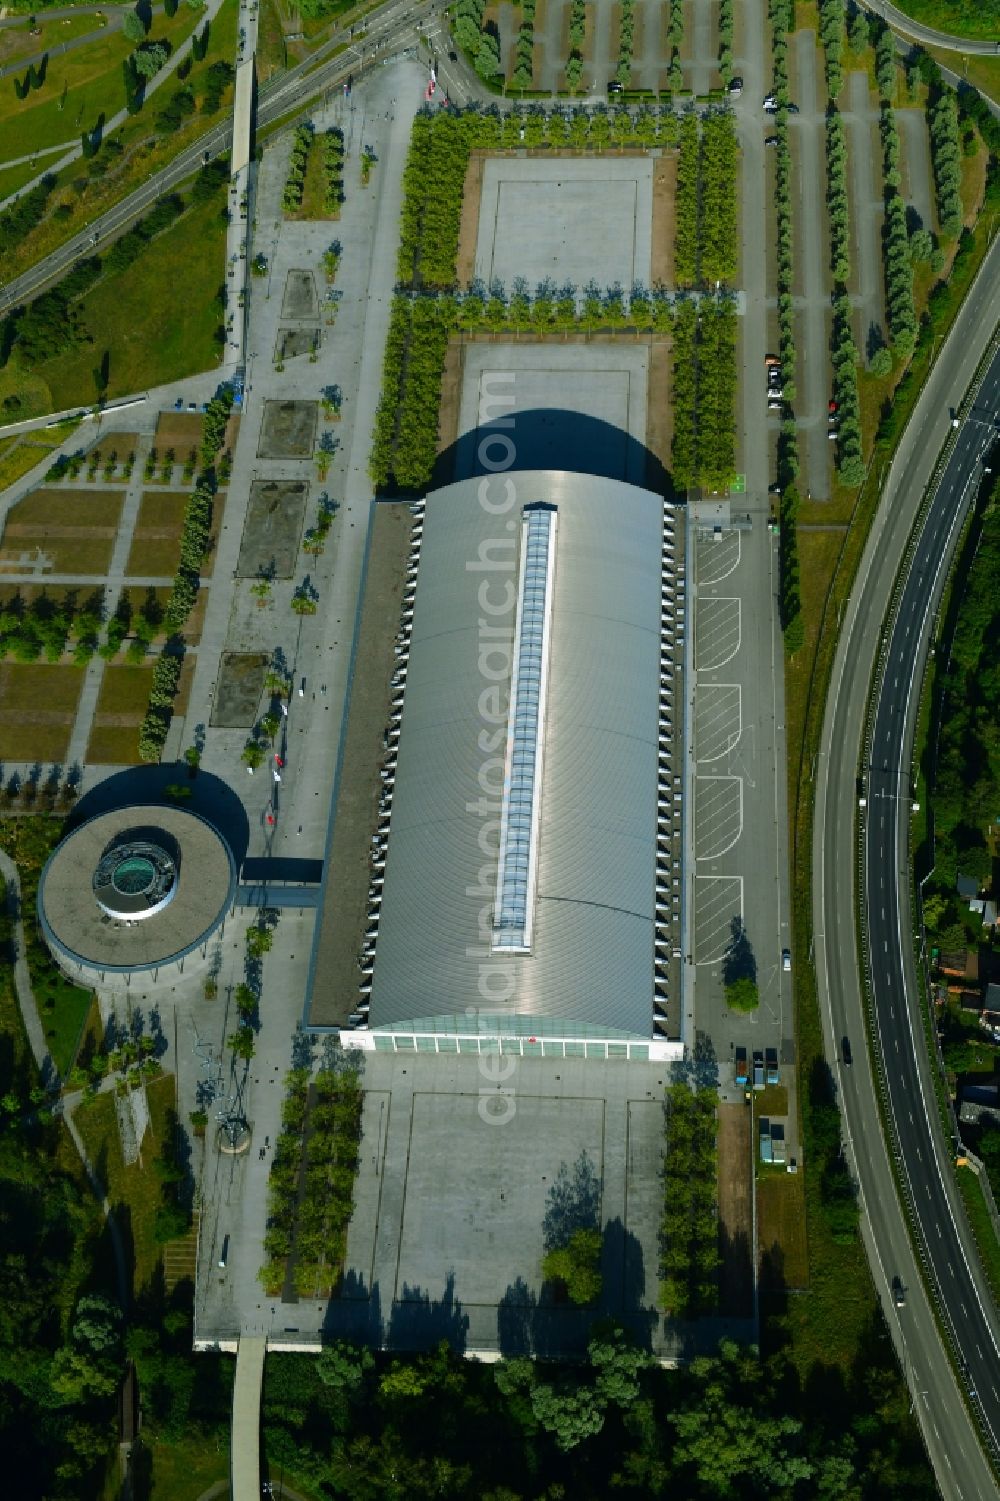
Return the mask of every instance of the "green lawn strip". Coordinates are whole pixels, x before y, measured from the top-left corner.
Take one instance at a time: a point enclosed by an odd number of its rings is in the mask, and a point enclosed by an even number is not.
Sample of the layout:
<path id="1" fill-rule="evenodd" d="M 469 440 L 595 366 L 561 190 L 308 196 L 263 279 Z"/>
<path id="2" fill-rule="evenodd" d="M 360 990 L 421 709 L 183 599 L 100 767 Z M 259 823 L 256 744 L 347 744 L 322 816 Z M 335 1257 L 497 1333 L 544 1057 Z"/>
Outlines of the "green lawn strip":
<path id="1" fill-rule="evenodd" d="M 124 153 L 103 176 L 90 175 L 89 165 L 78 158 L 57 174 L 57 184 L 50 201 L 53 212 L 59 203 L 69 207 L 70 214 L 63 219 L 52 213 L 5 258 L 8 279 L 20 274 L 78 235 L 90 223 L 132 193 L 142 183 L 169 164 L 181 151 L 227 115 L 231 108 L 232 87 L 224 92 L 219 112 L 208 117 L 198 113 L 186 120 L 182 128 L 164 137 L 155 132 L 153 118 L 181 85 L 172 80 L 153 95 L 142 111 L 113 133 L 113 139 L 122 142 Z M 212 24 L 205 63 L 195 65 L 188 80 L 199 106 L 204 93 L 202 81 L 211 63 L 221 59 L 231 62 L 235 52 L 239 0 L 225 0 Z M 74 133 L 71 129 L 66 138 L 71 139 Z"/>
<path id="2" fill-rule="evenodd" d="M 1000 57 L 974 54 L 963 54 L 958 56 L 950 50 L 929 46 L 924 49 L 941 66 L 957 72 L 972 85 L 995 102 L 1000 102 Z"/>
<path id="3" fill-rule="evenodd" d="M 969 1168 L 959 1168 L 956 1172 L 958 1184 L 985 1272 L 995 1298 L 1000 1302 L 1000 1243 L 990 1215 L 978 1175 Z"/>
<path id="4" fill-rule="evenodd" d="M 222 316 L 215 296 L 224 282 L 225 226 L 220 216 L 220 196 L 205 203 L 191 208 L 177 222 L 154 239 L 133 264 L 120 274 L 103 277 L 78 303 L 82 321 L 94 340 L 38 364 L 29 373 L 45 382 L 52 410 L 92 404 L 96 397 L 95 373 L 106 350 L 110 353 L 108 398 L 125 395 L 215 367 L 220 349 L 214 337 Z M 0 398 L 23 391 L 22 372 L 16 354 L 0 373 Z"/>
<path id="5" fill-rule="evenodd" d="M 27 183 L 35 179 L 49 164 L 59 160 L 55 153 L 51 156 L 43 156 L 16 166 L 0 170 L 0 201 L 4 200 L 15 193 Z"/>
<path id="6" fill-rule="evenodd" d="M 122 1154 L 113 1093 L 107 1092 L 84 1099 L 76 1109 L 75 1120 L 90 1159 L 106 1189 L 112 1207 L 127 1206 L 134 1263 L 133 1286 L 137 1291 L 149 1282 L 162 1255 L 162 1247 L 154 1237 L 155 1214 L 162 1201 L 163 1184 L 153 1165 L 165 1140 L 167 1115 L 175 1105 L 175 1082 L 172 1075 L 164 1075 L 146 1085 L 150 1119 L 149 1129 L 140 1146 L 140 1158 L 126 1167 Z"/>
<path id="7" fill-rule="evenodd" d="M 154 1438 L 148 1446 L 151 1485 L 146 1493 L 149 1501 L 197 1501 L 204 1491 L 218 1481 L 228 1480 L 230 1469 L 228 1446 L 209 1436 L 200 1434 L 192 1437 Z"/>
<path id="8" fill-rule="evenodd" d="M 993 41 L 1000 33 L 1000 3 L 996 0 L 893 0 L 897 8 L 911 19 L 948 35 L 988 41 Z"/>
<path id="9" fill-rule="evenodd" d="M 60 46 L 83 35 L 99 35 L 105 28 L 93 12 L 59 19 L 40 19 L 33 29 L 29 16 L 25 15 L 23 27 L 6 27 L 0 34 L 0 67 L 12 66 L 20 60 L 46 53 L 54 54 Z"/>
<path id="10" fill-rule="evenodd" d="M 91 1005 L 91 992 L 71 984 L 61 973 L 53 961 L 34 919 L 39 876 L 46 859 L 61 835 L 63 819 L 49 816 L 9 817 L 0 822 L 0 846 L 17 862 L 21 889 L 21 908 L 27 961 L 47 1043 L 59 1072 L 66 1073 L 72 1063 Z"/>
<path id="11" fill-rule="evenodd" d="M 93 130 L 102 114 L 109 119 L 126 105 L 122 63 L 136 48 L 120 31 L 113 31 L 84 46 L 50 59 L 42 87 L 30 91 L 24 102 L 16 99 L 12 78 L 0 81 L 0 159 L 15 158 L 33 150 L 76 139 L 83 130 Z M 200 16 L 183 4 L 172 18 L 158 14 L 147 39 L 168 41 L 174 51 L 200 22 Z"/>

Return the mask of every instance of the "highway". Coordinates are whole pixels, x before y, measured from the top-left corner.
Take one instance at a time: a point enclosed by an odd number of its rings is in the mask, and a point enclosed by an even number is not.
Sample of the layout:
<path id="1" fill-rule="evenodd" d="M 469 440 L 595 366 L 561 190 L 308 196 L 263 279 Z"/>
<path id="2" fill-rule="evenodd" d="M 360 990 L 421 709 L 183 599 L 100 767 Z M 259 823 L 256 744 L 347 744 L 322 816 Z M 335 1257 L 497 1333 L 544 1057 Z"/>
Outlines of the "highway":
<path id="1" fill-rule="evenodd" d="M 231 114 L 204 133 L 161 170 L 88 226 L 86 233 L 78 235 L 2 288 L 0 314 L 29 300 L 64 275 L 76 260 L 109 244 L 158 199 L 195 173 L 207 154 L 213 158 L 229 148 L 233 137 Z M 418 35 L 414 18 L 426 12 L 426 7 L 407 0 L 398 0 L 369 17 L 365 36 L 352 44 L 346 35 L 332 38 L 323 50 L 346 43 L 346 50 L 316 68 L 315 57 L 271 79 L 260 89 L 255 122 L 257 130 L 297 109 L 304 109 L 309 101 L 342 84 L 349 74 L 360 80 L 362 70 L 381 62 L 390 45 L 394 53 L 414 44 Z"/>
<path id="2" fill-rule="evenodd" d="M 990 40 L 979 40 L 948 34 L 914 21 L 889 0 L 859 0 L 864 8 L 879 16 L 895 31 L 915 41 L 966 54 L 992 55 L 1000 52 L 1000 39 Z"/>
<path id="3" fill-rule="evenodd" d="M 998 1492 L 943 1345 L 928 1290 L 929 1286 L 967 1364 L 964 1385 L 988 1432 L 1000 1436 L 1000 1331 L 958 1196 L 938 1114 L 920 1015 L 909 899 L 910 775 L 914 724 L 934 613 L 965 510 L 975 493 L 1000 411 L 1000 356 L 992 361 L 973 411 L 965 413 L 912 553 L 889 638 L 882 641 L 883 619 L 907 555 L 918 510 L 943 445 L 951 436 L 950 411 L 958 405 L 1000 319 L 1000 245 L 996 240 L 932 371 L 883 485 L 883 499 L 863 556 L 838 643 L 817 763 L 813 851 L 814 953 L 826 1049 L 843 1108 L 846 1152 L 860 1191 L 863 1235 L 875 1280 L 943 1496 L 993 1498 Z M 866 1038 L 856 936 L 859 873 L 867 924 L 878 1051 L 885 1064 L 887 1110 L 894 1146 L 884 1140 Z M 877 663 L 883 666 L 866 777 L 861 872 L 857 863 L 858 778 L 869 689 Z M 890 1164 L 896 1142 L 899 1171 L 912 1203 L 928 1265 L 925 1287 Z M 903 1308 L 896 1308 L 891 1290 L 894 1276 L 908 1288 Z M 853 1063 L 844 1064 L 843 1038 L 849 1038 Z"/>

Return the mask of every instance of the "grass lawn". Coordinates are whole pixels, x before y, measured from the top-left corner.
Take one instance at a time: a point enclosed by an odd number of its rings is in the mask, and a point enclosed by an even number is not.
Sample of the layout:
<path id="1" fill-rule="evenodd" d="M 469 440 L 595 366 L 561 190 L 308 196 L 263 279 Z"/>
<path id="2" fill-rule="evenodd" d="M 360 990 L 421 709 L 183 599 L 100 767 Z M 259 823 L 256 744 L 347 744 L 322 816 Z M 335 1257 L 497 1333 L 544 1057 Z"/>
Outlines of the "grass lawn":
<path id="1" fill-rule="evenodd" d="M 8 561 L 20 562 L 22 555 L 44 554 L 50 560 L 50 570 L 57 573 L 90 576 L 105 574 L 111 561 L 114 541 L 113 535 L 104 538 L 92 535 L 59 535 L 59 530 L 72 532 L 72 528 L 53 529 L 40 527 L 35 529 L 26 528 L 12 535 L 9 529 L 4 533 L 0 555 Z"/>
<path id="2" fill-rule="evenodd" d="M 208 118 L 198 114 L 186 120 L 182 129 L 164 138 L 153 129 L 152 116 L 162 105 L 155 96 L 140 114 L 127 120 L 113 135 L 125 147 L 120 162 L 101 176 L 82 175 L 79 158 L 60 172 L 49 204 L 66 203 L 72 211 L 66 219 L 57 219 L 51 214 L 5 258 L 8 280 L 28 268 L 55 249 L 75 238 L 86 226 L 169 163 L 183 149 L 231 111 L 232 87 L 224 93 L 218 114 Z M 213 61 L 223 59 L 231 62 L 235 54 L 238 0 L 225 0 L 211 28 L 208 50 L 204 63 L 195 66 L 189 79 L 198 103 L 204 93 L 199 80 Z M 173 81 L 163 86 L 163 100 L 168 99 L 174 87 Z M 177 15 L 192 13 L 186 5 L 181 6 Z M 67 139 L 74 137 L 74 130 L 68 131 Z M 120 63 L 117 76 L 121 81 Z"/>
<path id="3" fill-rule="evenodd" d="M 958 1168 L 957 1173 L 958 1184 L 980 1254 L 994 1297 L 1000 1299 L 1000 1244 L 989 1213 L 978 1176 L 969 1168 Z"/>
<path id="4" fill-rule="evenodd" d="M 33 402 L 32 411 L 56 410 L 93 401 L 95 390 L 93 373 L 106 349 L 111 352 L 108 396 L 113 398 L 216 367 L 220 350 L 213 337 L 221 316 L 215 297 L 224 280 L 225 227 L 220 216 L 222 194 L 213 200 L 193 208 L 154 241 L 128 270 L 100 281 L 79 303 L 83 324 L 95 340 L 39 364 L 30 373 L 43 382 L 46 395 L 40 408 Z M 16 355 L 0 375 L 0 398 L 17 391 L 26 405 L 21 369 Z"/>
<path id="5" fill-rule="evenodd" d="M 65 761 L 83 679 L 83 669 L 72 666 L 45 664 L 22 664 L 6 662 L 0 664 L 0 760 L 36 760 L 43 763 Z"/>
<path id="6" fill-rule="evenodd" d="M 140 577 L 171 578 L 175 573 L 180 557 L 180 538 L 176 537 L 138 538 L 134 540 L 129 553 L 126 570 L 129 575 Z"/>
<path id="7" fill-rule="evenodd" d="M 117 530 L 124 498 L 123 491 L 77 491 L 70 489 L 41 487 L 12 508 L 8 515 L 7 526 L 26 526 L 32 529 L 66 525 L 81 526 L 110 527 Z"/>
<path id="8" fill-rule="evenodd" d="M 101 725 L 95 718 L 86 752 L 86 759 L 89 764 L 119 766 L 134 765 L 140 763 L 139 746 L 139 731 L 141 720 L 124 725 Z"/>
<path id="9" fill-rule="evenodd" d="M 893 0 L 898 9 L 915 21 L 950 35 L 986 40 L 993 40 L 1000 35 L 1000 0 Z"/>
<path id="10" fill-rule="evenodd" d="M 40 19 L 34 29 L 27 14 L 21 27 L 11 26 L 0 31 L 0 66 L 9 66 L 20 58 L 28 58 L 47 51 L 51 54 L 60 46 L 83 35 L 100 33 L 105 29 L 93 13 L 57 19 Z M 41 34 L 32 35 L 33 29 Z"/>
<path id="11" fill-rule="evenodd" d="M 933 47 L 925 48 L 939 65 L 960 73 L 971 84 L 995 102 L 1000 102 L 1000 57 L 981 56 L 973 54 L 956 56 L 955 52 Z"/>
<path id="12" fill-rule="evenodd" d="M 150 1445 L 151 1463 L 151 1484 L 147 1501 L 197 1501 L 203 1492 L 216 1482 L 229 1479 L 229 1449 L 224 1439 L 198 1436 L 168 1441 L 155 1439 Z M 220 1501 L 225 1501 L 228 1491 L 222 1494 Z"/>
<path id="13" fill-rule="evenodd" d="M 50 156 L 45 156 L 7 168 L 0 170 L 0 202 L 15 193 L 26 184 L 34 179 L 45 169 L 46 165 L 58 160 L 58 154 L 54 153 Z"/>
<path id="14" fill-rule="evenodd" d="M 72 1066 L 92 1009 L 96 1005 L 92 992 L 73 985 L 54 966 L 50 976 L 35 980 L 33 986 L 49 1050 L 59 1073 L 65 1075 Z"/>
<path id="15" fill-rule="evenodd" d="M 12 83 L 0 90 L 0 159 L 16 158 L 34 149 L 76 140 L 82 131 L 94 129 L 101 115 L 109 118 L 126 106 L 122 63 L 136 48 L 120 31 L 106 31 L 95 36 L 94 41 L 60 56 L 51 56 L 42 88 L 31 90 L 24 101 L 17 100 Z M 174 51 L 195 28 L 201 17 L 183 4 L 172 18 L 157 14 L 148 39 L 169 41 Z"/>
<path id="16" fill-rule="evenodd" d="M 96 708 L 97 714 L 143 716 L 147 707 L 153 667 L 124 665 L 108 665 L 104 672 Z"/>
<path id="17" fill-rule="evenodd" d="M 86 754 L 87 761 L 96 764 L 127 765 L 139 762 L 138 741 L 139 729 L 147 708 L 155 656 L 150 656 L 148 665 L 136 666 L 125 664 L 110 665 L 105 668 Z M 189 657 L 183 664 L 175 709 L 180 714 L 185 712 L 194 671 L 194 660 Z M 141 603 L 146 591 L 136 590 L 136 607 Z"/>
<path id="18" fill-rule="evenodd" d="M 326 176 L 323 169 L 322 154 L 321 133 L 317 133 L 312 142 L 307 159 L 302 205 L 298 211 L 285 214 L 288 219 L 309 221 L 338 219 L 340 215 L 339 208 L 333 212 L 326 212 L 323 207 L 326 188 Z M 347 165 L 346 160 L 344 165 L 345 173 Z"/>
<path id="19" fill-rule="evenodd" d="M 36 432 L 3 440 L 0 450 L 0 492 L 11 486 L 38 464 L 73 431 L 77 423 L 61 423 L 58 428 L 44 433 Z"/>
<path id="20" fill-rule="evenodd" d="M 175 1106 L 175 1083 L 172 1074 L 150 1081 L 147 1088 L 151 1127 L 140 1145 L 140 1158 L 132 1165 L 125 1166 L 122 1156 L 113 1094 L 106 1093 L 85 1098 L 75 1111 L 75 1120 L 90 1158 L 106 1187 L 112 1206 L 126 1205 L 129 1212 L 134 1261 L 133 1272 L 133 1289 L 138 1290 L 147 1284 L 162 1256 L 162 1248 L 154 1239 L 155 1213 L 161 1201 L 162 1187 L 153 1165 L 164 1138 L 167 1112 Z"/>

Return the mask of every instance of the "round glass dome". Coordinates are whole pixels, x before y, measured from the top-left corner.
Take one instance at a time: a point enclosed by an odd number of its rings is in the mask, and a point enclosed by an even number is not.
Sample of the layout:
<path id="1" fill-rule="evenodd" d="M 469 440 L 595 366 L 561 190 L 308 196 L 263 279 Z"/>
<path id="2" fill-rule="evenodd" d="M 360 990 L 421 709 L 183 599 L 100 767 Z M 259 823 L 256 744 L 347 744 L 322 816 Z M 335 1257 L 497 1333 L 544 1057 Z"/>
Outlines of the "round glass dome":
<path id="1" fill-rule="evenodd" d="M 115 890 L 124 895 L 139 895 L 149 890 L 156 880 L 157 872 L 152 860 L 142 855 L 131 854 L 121 860 L 112 873 L 112 884 Z"/>

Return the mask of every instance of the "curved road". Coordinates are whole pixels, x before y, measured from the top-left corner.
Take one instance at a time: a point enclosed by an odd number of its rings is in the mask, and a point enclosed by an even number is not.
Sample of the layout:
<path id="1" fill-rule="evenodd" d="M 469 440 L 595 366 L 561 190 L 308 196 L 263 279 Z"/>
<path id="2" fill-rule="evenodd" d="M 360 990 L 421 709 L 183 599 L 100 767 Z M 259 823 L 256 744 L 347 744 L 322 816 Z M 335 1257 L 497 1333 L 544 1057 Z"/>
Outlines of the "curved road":
<path id="1" fill-rule="evenodd" d="M 942 32 L 913 20 L 888 0 L 859 0 L 863 7 L 881 18 L 895 31 L 915 41 L 966 54 L 994 55 L 1000 52 L 1000 40 L 982 40 L 957 36 Z"/>
<path id="2" fill-rule="evenodd" d="M 857 784 L 869 687 L 879 654 L 883 619 L 909 546 L 914 521 L 941 448 L 950 435 L 949 408 L 960 400 L 1000 318 L 1000 241 L 995 241 L 925 386 L 886 480 L 882 501 L 847 609 L 834 665 L 817 766 L 813 858 L 815 959 L 825 1038 L 844 1113 L 846 1148 L 860 1190 L 863 1234 L 876 1283 L 942 1492 L 946 1497 L 994 1499 L 998 1491 L 954 1376 L 913 1249 L 882 1130 L 868 1052 L 856 946 L 857 878 L 855 831 Z M 943 1139 L 921 1025 L 909 914 L 909 790 L 913 724 L 934 608 L 946 574 L 946 553 L 981 474 L 981 457 L 994 440 L 993 418 L 1000 414 L 1000 359 L 995 359 L 953 445 L 912 559 L 885 654 L 867 792 L 864 886 L 871 946 L 875 1016 L 900 1167 L 928 1253 L 928 1278 L 968 1364 L 967 1389 L 975 1390 L 986 1427 L 1000 1436 L 1000 1332 L 948 1162 L 950 1144 Z M 890 1288 L 895 1276 L 908 1288 L 904 1308 L 896 1308 Z M 850 1039 L 853 1065 L 843 1064 L 843 1037 Z"/>

